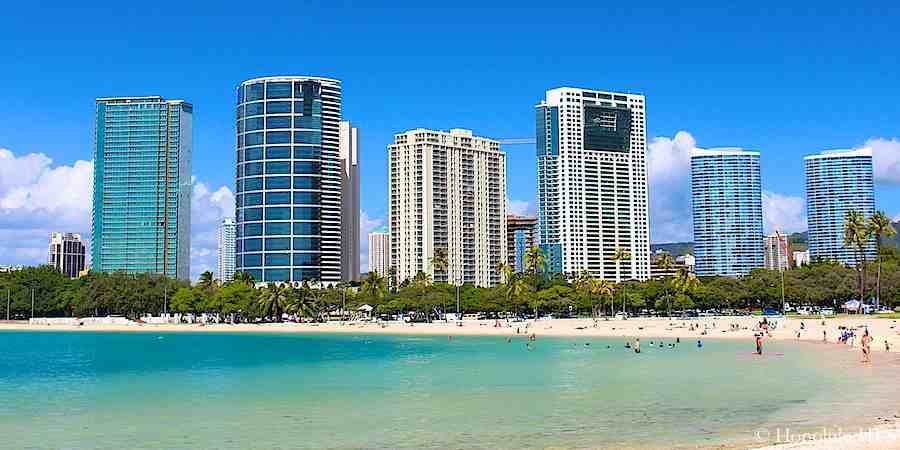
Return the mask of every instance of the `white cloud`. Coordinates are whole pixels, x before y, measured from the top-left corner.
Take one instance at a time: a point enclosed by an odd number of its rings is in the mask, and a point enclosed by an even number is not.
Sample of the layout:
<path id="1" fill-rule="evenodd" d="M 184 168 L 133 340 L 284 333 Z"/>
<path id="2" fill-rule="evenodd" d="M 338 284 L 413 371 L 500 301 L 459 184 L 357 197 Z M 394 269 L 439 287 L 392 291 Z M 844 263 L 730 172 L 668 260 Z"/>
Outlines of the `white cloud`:
<path id="1" fill-rule="evenodd" d="M 17 157 L 11 150 L 0 148 L 0 264 L 17 264 L 30 265 L 46 263 L 49 238 L 52 232 L 67 232 L 80 233 L 89 247 L 90 241 L 90 221 L 92 190 L 93 163 L 89 161 L 77 161 L 71 166 L 65 165 L 53 167 L 53 160 L 42 153 L 33 153 Z"/>
<path id="2" fill-rule="evenodd" d="M 804 199 L 798 196 L 789 196 L 767 191 L 763 191 L 762 196 L 764 226 L 765 234 L 771 234 L 777 231 L 784 233 L 789 233 L 805 231 L 807 228 L 807 222 L 805 214 L 805 203 Z"/>
<path id="3" fill-rule="evenodd" d="M 368 272 L 368 235 L 371 231 L 384 225 L 386 221 L 382 218 L 370 218 L 368 214 L 364 211 L 360 211 L 360 227 L 359 231 L 360 235 L 360 273 L 364 274 Z"/>
<path id="4" fill-rule="evenodd" d="M 691 134 L 685 131 L 679 131 L 673 138 L 655 137 L 648 146 L 648 170 L 650 189 L 650 206 L 651 242 L 667 242 L 688 241 L 692 239 L 692 221 L 690 197 L 690 153 L 696 146 L 695 140 Z"/>
<path id="5" fill-rule="evenodd" d="M 537 214 L 537 206 L 535 200 L 518 200 L 508 199 L 508 211 L 510 214 L 514 214 L 522 216 L 533 216 Z"/>
<path id="6" fill-rule="evenodd" d="M 72 165 L 53 165 L 53 160 L 42 153 L 34 153 L 17 157 L 12 151 L 0 148 L 0 264 L 37 265 L 46 263 L 49 238 L 52 232 L 67 232 L 80 233 L 87 246 L 89 259 L 93 184 L 93 163 L 89 161 L 77 161 Z M 205 270 L 215 271 L 217 250 L 216 229 L 223 217 L 234 217 L 234 195 L 228 187 L 222 186 L 213 191 L 204 183 L 192 176 L 191 235 L 191 278 L 195 279 Z"/>
<path id="7" fill-rule="evenodd" d="M 895 138 L 889 140 L 882 138 L 874 138 L 868 140 L 864 146 L 872 149 L 874 162 L 874 173 L 876 182 L 887 184 L 900 184 L 900 141 Z"/>

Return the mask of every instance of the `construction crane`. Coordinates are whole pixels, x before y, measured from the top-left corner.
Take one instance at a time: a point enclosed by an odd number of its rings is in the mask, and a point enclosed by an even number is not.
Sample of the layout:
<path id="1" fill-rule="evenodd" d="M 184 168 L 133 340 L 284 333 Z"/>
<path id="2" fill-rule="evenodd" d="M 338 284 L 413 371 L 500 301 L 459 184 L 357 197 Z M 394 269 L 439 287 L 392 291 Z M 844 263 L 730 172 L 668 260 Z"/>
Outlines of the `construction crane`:
<path id="1" fill-rule="evenodd" d="M 513 138 L 509 139 L 501 139 L 497 142 L 502 145 L 518 145 L 535 144 L 536 142 L 535 138 Z"/>

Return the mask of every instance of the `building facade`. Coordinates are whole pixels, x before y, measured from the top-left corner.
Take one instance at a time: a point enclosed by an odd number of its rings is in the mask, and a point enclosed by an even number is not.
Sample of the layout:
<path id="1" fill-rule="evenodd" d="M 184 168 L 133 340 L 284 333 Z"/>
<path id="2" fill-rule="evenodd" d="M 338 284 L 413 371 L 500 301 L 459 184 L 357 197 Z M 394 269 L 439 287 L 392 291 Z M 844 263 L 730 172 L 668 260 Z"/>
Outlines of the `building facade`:
<path id="1" fill-rule="evenodd" d="M 342 281 L 360 281 L 360 238 L 359 234 L 360 218 L 360 173 L 358 149 L 359 135 L 358 129 L 352 126 L 350 122 L 340 122 L 340 138 L 339 143 L 341 163 L 341 184 L 342 188 L 341 199 L 342 203 L 341 224 L 342 228 L 341 241 L 342 248 L 341 253 Z"/>
<path id="2" fill-rule="evenodd" d="M 389 277 L 390 251 L 390 242 L 389 235 L 386 228 L 383 227 L 368 234 L 368 271 L 377 273 L 383 277 Z"/>
<path id="3" fill-rule="evenodd" d="M 845 217 L 849 211 L 856 211 L 861 213 L 868 219 L 875 213 L 875 205 L 873 163 L 872 150 L 867 148 L 855 150 L 834 150 L 804 157 L 806 180 L 809 255 L 812 260 L 828 260 L 837 261 L 846 265 L 856 265 L 856 260 L 853 250 L 844 246 L 843 231 Z M 872 245 L 867 248 L 866 253 L 870 260 L 877 256 L 873 239 Z"/>
<path id="4" fill-rule="evenodd" d="M 735 276 L 748 274 L 752 269 L 764 267 L 764 253 L 760 161 L 758 152 L 732 148 L 703 150 L 695 149 L 691 156 L 691 172 L 694 248 L 696 260 L 696 272 L 698 276 L 724 275 Z"/>
<path id="5" fill-rule="evenodd" d="M 545 100 L 536 107 L 536 143 L 538 171 L 539 233 L 549 272 L 573 277 L 585 269 L 596 277 L 618 282 L 631 279 L 646 280 L 650 275 L 650 258 L 645 115 L 645 96 L 639 95 L 571 88 L 559 88 L 547 91 Z M 619 248 L 631 254 L 630 259 L 617 263 L 611 259 Z"/>
<path id="6" fill-rule="evenodd" d="M 86 249 L 80 234 L 66 233 L 55 233 L 51 235 L 49 246 L 48 264 L 52 266 L 70 278 L 76 278 L 85 268 Z"/>
<path id="7" fill-rule="evenodd" d="M 528 249 L 537 245 L 536 233 L 537 229 L 537 217 L 523 216 L 512 214 L 508 214 L 506 219 L 507 225 L 507 263 L 514 271 L 519 272 L 525 271 L 525 254 Z"/>
<path id="8" fill-rule="evenodd" d="M 223 282 L 232 281 L 236 269 L 235 261 L 236 257 L 235 249 L 236 229 L 236 224 L 234 218 L 225 218 L 217 229 L 217 242 L 218 246 L 217 261 L 217 279 Z"/>
<path id="9" fill-rule="evenodd" d="M 448 132 L 416 129 L 395 135 L 394 143 L 389 146 L 390 160 L 390 237 L 391 265 L 397 269 L 397 282 L 412 278 L 420 271 L 431 275 L 434 280 L 457 284 L 470 283 L 480 286 L 495 286 L 501 279 L 495 269 L 498 261 L 506 261 L 506 158 L 497 141 L 475 136 L 469 130 L 453 129 Z M 446 271 L 435 270 L 432 263 L 436 248 L 447 249 L 449 266 Z"/>
<path id="10" fill-rule="evenodd" d="M 765 268 L 769 270 L 775 270 L 779 271 L 786 270 L 791 267 L 789 247 L 786 236 L 776 233 L 776 234 L 765 237 L 764 242 L 765 253 L 764 256 Z"/>
<path id="11" fill-rule="evenodd" d="M 237 93 L 236 251 L 236 269 L 250 273 L 258 282 L 299 282 L 304 281 L 336 283 L 342 279 L 341 257 L 342 245 L 342 163 L 340 155 L 341 81 L 318 77 L 280 76 L 253 79 L 241 83 Z"/>
<path id="12" fill-rule="evenodd" d="M 192 134 L 192 105 L 181 100 L 167 100 L 161 97 L 118 97 L 97 99 L 94 160 L 94 190 L 92 222 L 92 262 L 94 270 L 101 272 L 124 271 L 128 273 L 160 273 L 172 278 L 188 279 L 190 272 L 190 221 Z"/>

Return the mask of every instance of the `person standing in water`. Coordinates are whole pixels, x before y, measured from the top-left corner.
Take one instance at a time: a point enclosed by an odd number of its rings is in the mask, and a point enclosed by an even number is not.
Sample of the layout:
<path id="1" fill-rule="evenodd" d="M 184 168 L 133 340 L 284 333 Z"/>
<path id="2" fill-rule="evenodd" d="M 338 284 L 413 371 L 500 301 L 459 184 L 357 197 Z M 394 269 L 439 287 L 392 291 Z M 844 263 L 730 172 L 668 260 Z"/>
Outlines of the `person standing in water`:
<path id="1" fill-rule="evenodd" d="M 636 354 L 639 354 L 641 352 L 640 347 L 640 339 L 638 338 L 636 338 L 634 346 L 634 350 Z"/>
<path id="2" fill-rule="evenodd" d="M 755 334 L 756 352 L 757 355 L 762 355 L 763 348 L 762 333 L 757 333 L 759 334 Z"/>

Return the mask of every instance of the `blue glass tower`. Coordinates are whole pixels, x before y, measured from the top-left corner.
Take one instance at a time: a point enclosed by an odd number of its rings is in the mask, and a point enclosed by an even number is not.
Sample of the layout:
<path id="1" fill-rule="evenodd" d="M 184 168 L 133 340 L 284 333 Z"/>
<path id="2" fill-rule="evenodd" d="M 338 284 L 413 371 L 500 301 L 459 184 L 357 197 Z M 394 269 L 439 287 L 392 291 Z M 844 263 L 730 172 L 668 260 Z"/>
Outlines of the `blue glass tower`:
<path id="1" fill-rule="evenodd" d="M 697 276 L 721 275 L 734 276 L 748 274 L 752 269 L 764 267 L 764 243 L 759 152 L 727 148 L 724 149 L 695 150 L 691 156 L 693 229 Z"/>
<path id="2" fill-rule="evenodd" d="M 190 211 L 192 132 L 192 105 L 181 100 L 167 100 L 155 97 L 140 97 L 101 98 L 96 100 L 96 122 L 94 160 L 94 194 L 92 224 L 92 269 L 102 272 L 123 271 L 130 273 L 157 273 L 188 280 L 190 272 Z"/>
<path id="3" fill-rule="evenodd" d="M 259 282 L 341 281 L 341 161 L 339 151 L 339 131 L 341 116 L 341 86 L 339 81 L 325 78 L 285 76 L 260 78 L 246 81 L 239 86 L 237 94 L 236 251 L 236 270 L 250 273 Z"/>
<path id="4" fill-rule="evenodd" d="M 843 233 L 844 222 L 847 212 L 852 210 L 862 213 L 867 219 L 875 213 L 873 162 L 871 149 L 829 151 L 805 157 L 805 164 L 809 236 L 808 241 L 811 260 L 833 260 L 848 265 L 856 265 L 856 260 L 853 250 L 844 246 Z M 867 256 L 870 260 L 876 256 L 874 241 L 867 251 Z"/>

